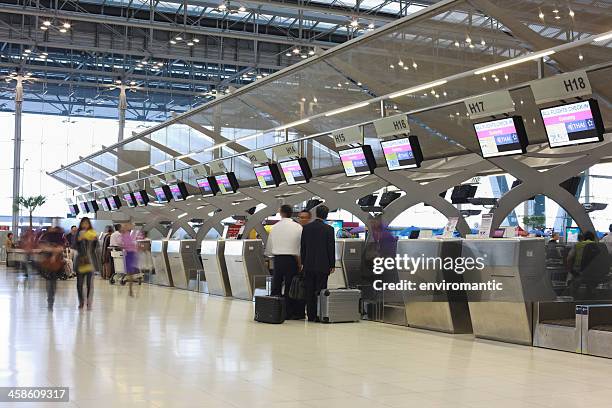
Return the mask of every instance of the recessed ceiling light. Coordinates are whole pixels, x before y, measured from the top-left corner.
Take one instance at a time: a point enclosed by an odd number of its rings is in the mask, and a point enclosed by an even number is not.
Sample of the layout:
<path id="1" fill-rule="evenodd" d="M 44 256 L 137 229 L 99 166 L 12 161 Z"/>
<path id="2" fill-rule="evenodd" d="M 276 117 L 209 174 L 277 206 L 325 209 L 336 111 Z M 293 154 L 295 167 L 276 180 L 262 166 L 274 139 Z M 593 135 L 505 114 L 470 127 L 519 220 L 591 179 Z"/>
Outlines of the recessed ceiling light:
<path id="1" fill-rule="evenodd" d="M 187 43 L 188 46 L 192 46 L 195 44 L 191 41 L 190 41 L 188 42 Z"/>
<path id="2" fill-rule="evenodd" d="M 23 51 L 27 54 L 31 53 L 33 51 L 30 49 L 26 49 Z"/>
<path id="3" fill-rule="evenodd" d="M 291 57 L 292 56 L 291 52 L 288 52 L 285 54 L 287 57 Z"/>
<path id="4" fill-rule="evenodd" d="M 40 29 L 46 31 L 48 28 L 45 26 L 41 26 Z"/>
<path id="5" fill-rule="evenodd" d="M 170 40 L 170 43 L 174 45 L 176 44 L 176 41 L 174 40 Z"/>
<path id="6" fill-rule="evenodd" d="M 461 44 L 457 41 L 455 41 L 454 45 L 457 47 L 461 46 L 459 45 Z"/>
<path id="7" fill-rule="evenodd" d="M 543 12 L 541 10 L 538 15 L 538 16 L 540 19 L 544 19 L 545 16 Z"/>
<path id="8" fill-rule="evenodd" d="M 404 62 L 401 60 L 399 60 L 398 65 L 400 66 L 404 66 Z"/>
<path id="9" fill-rule="evenodd" d="M 369 29 L 374 29 L 375 27 L 374 23 L 370 23 L 368 26 Z"/>
<path id="10" fill-rule="evenodd" d="M 417 70 L 418 66 L 416 62 L 413 62 L 412 66 L 415 70 L 416 68 Z"/>
<path id="11" fill-rule="evenodd" d="M 292 52 L 295 54 L 300 54 L 300 52 L 301 52 L 299 47 L 294 47 L 296 48 L 293 48 Z"/>
<path id="12" fill-rule="evenodd" d="M 68 32 L 66 31 L 68 30 L 64 28 L 60 28 L 59 31 L 59 32 L 64 33 Z"/>
<path id="13" fill-rule="evenodd" d="M 46 20 L 44 22 L 43 20 L 43 25 L 49 27 L 47 26 L 51 26 L 52 23 L 50 22 L 52 21 Z"/>
<path id="14" fill-rule="evenodd" d="M 174 39 L 177 41 L 182 41 L 183 38 L 180 36 L 178 36 Z"/>
<path id="15" fill-rule="evenodd" d="M 468 35 L 465 40 L 467 43 L 471 43 L 472 41 L 470 37 Z"/>
<path id="16" fill-rule="evenodd" d="M 201 41 L 197 38 L 193 38 L 192 41 L 196 43 L 198 43 Z"/>
<path id="17" fill-rule="evenodd" d="M 71 28 L 71 24 L 67 22 L 64 22 L 62 26 L 67 29 Z"/>
<path id="18" fill-rule="evenodd" d="M 240 12 L 246 12 L 246 8 L 245 7 L 241 5 L 238 9 Z"/>

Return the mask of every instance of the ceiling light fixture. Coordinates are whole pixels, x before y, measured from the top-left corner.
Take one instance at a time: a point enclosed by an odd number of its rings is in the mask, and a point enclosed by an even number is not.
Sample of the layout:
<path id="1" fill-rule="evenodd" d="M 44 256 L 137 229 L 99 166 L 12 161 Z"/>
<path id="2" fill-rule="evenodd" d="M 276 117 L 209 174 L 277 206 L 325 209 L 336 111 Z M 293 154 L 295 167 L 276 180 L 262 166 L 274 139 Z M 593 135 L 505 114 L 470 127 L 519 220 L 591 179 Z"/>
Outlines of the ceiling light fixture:
<path id="1" fill-rule="evenodd" d="M 274 131 L 278 131 L 283 130 L 297 126 L 306 123 L 310 121 L 311 120 L 307 118 L 305 119 L 304 119 L 293 122 L 274 128 Z"/>
<path id="2" fill-rule="evenodd" d="M 442 85 L 447 83 L 447 80 L 438 80 L 440 81 L 436 81 L 421 85 L 403 90 L 389 95 L 389 98 L 392 99 L 403 96 L 409 94 L 421 91 L 438 86 Z"/>
<path id="3" fill-rule="evenodd" d="M 528 55 L 523 57 L 517 58 L 507 61 L 489 66 L 479 70 L 474 71 L 474 74 L 477 75 L 516 65 L 526 62 L 536 60 L 553 54 L 556 52 L 553 50 L 549 50 L 541 52 L 528 54 Z"/>
<path id="4" fill-rule="evenodd" d="M 543 12 L 540 10 L 538 16 L 540 19 L 544 19 L 545 16 Z"/>
<path id="5" fill-rule="evenodd" d="M 595 38 L 593 41 L 596 42 L 600 42 L 605 41 L 611 39 L 612 39 L 612 32 L 609 32 L 607 33 Z"/>
<path id="6" fill-rule="evenodd" d="M 328 112 L 323 115 L 327 117 L 342 113 L 349 111 L 367 106 L 371 102 L 363 102 L 357 104 L 351 105 Z"/>

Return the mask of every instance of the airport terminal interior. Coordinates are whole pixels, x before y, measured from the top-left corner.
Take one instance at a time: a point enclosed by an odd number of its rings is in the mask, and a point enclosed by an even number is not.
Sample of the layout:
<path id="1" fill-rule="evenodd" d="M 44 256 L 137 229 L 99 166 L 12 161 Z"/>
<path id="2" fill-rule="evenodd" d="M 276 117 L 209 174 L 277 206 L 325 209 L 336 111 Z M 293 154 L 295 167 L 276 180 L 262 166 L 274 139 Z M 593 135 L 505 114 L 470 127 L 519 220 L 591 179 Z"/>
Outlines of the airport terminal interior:
<path id="1" fill-rule="evenodd" d="M 612 404 L 612 9 L 611 0 L 146 0 L 22 1 L 0 0 L 0 124 L 0 184 L 6 187 L 0 195 L 0 407 L 194 407 L 339 408 L 343 407 L 488 408 L 609 408 Z"/>

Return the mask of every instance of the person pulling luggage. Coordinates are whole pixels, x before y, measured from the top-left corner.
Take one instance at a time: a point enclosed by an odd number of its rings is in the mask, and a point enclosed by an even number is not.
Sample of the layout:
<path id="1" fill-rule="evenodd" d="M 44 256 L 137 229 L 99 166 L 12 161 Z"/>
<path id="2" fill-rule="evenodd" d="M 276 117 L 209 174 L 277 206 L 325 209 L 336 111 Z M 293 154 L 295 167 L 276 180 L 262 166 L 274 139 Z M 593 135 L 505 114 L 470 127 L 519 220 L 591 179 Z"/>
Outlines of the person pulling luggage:
<path id="1" fill-rule="evenodd" d="M 272 296 L 282 296 L 285 298 L 286 312 L 286 319 L 294 319 L 299 320 L 304 318 L 304 307 L 300 300 L 292 299 L 288 296 L 292 281 L 300 269 L 300 243 L 302 231 L 302 226 L 292 220 L 293 211 L 290 205 L 282 205 L 279 210 L 281 220 L 274 225 L 269 234 L 265 254 L 274 256 L 273 275 L 271 293 Z"/>

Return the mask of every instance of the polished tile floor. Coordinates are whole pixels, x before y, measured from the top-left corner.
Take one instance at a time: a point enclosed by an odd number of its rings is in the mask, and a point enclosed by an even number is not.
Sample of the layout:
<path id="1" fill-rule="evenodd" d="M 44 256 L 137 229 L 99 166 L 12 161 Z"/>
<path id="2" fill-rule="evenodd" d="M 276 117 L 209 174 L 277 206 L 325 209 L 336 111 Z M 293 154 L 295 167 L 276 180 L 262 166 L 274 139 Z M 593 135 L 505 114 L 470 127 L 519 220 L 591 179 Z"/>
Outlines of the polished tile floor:
<path id="1" fill-rule="evenodd" d="M 369 322 L 329 325 L 292 321 L 277 326 L 254 323 L 252 319 L 252 303 L 145 285 L 139 287 L 135 298 L 128 298 L 127 289 L 96 279 L 93 311 L 78 312 L 74 280 L 59 283 L 55 310 L 50 314 L 46 308 L 44 281 L 38 278 L 25 278 L 0 266 L 0 386 L 69 386 L 71 403 L 41 404 L 15 403 L 15 407 L 170 407 L 363 408 L 385 407 L 528 408 L 608 408 L 612 406 L 612 361 L 604 359 L 501 343 L 472 340 L 470 336 L 452 336 Z"/>

